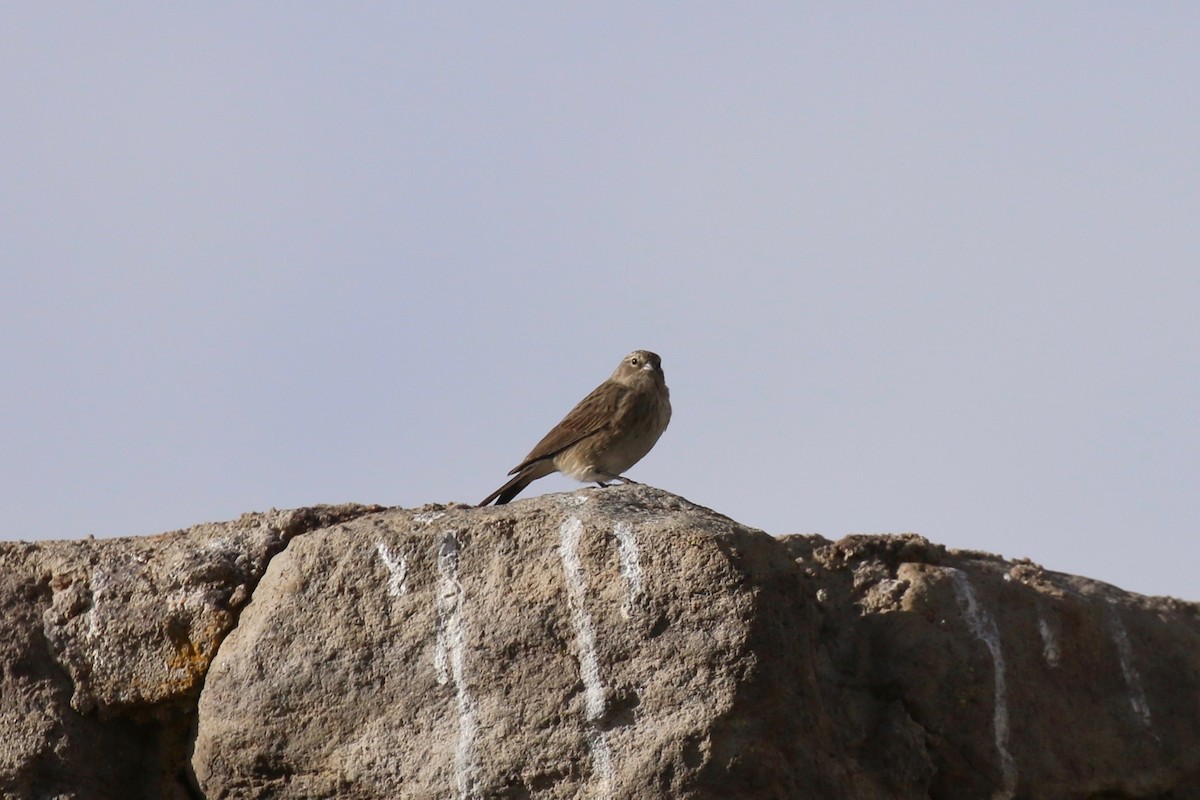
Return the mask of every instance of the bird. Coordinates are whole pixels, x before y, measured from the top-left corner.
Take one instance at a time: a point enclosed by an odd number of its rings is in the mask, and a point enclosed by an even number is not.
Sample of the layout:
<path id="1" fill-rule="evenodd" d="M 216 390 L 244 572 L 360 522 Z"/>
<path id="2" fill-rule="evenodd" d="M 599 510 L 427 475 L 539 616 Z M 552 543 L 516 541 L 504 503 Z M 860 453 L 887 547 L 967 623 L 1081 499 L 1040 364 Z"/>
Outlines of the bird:
<path id="1" fill-rule="evenodd" d="M 667 427 L 671 416 L 669 395 L 659 355 L 646 350 L 634 350 L 623 359 L 609 378 L 594 389 L 539 441 L 522 462 L 509 472 L 513 477 L 482 501 L 479 506 L 506 504 L 535 480 L 558 471 L 581 482 L 595 482 L 603 488 L 613 481 L 637 483 L 621 475 L 650 451 Z"/>

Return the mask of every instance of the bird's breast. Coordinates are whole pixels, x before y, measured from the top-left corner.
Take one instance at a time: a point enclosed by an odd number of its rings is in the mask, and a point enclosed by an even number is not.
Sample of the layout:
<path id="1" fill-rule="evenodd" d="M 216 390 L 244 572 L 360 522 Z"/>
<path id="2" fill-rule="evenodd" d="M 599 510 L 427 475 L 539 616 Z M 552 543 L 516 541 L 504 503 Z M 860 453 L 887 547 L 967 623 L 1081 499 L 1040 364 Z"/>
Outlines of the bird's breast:
<path id="1" fill-rule="evenodd" d="M 661 391 L 656 387 L 652 390 L 639 392 L 632 396 L 621 412 L 603 429 L 560 454 L 555 463 L 561 471 L 579 480 L 600 480 L 599 475 L 617 476 L 623 473 L 643 458 L 652 448 L 668 425 L 671 414 L 669 399 L 663 386 Z"/>

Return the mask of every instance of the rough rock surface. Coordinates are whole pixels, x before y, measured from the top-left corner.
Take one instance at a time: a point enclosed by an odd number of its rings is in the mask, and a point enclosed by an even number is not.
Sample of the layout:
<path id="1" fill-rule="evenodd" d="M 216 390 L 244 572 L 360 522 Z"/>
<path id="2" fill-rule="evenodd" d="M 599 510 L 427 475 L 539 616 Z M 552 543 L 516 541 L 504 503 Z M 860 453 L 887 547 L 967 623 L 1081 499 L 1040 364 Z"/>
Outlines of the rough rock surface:
<path id="1" fill-rule="evenodd" d="M 278 512 L 141 540 L 0 545 L 0 796 L 7 798 L 455 798 L 1200 798 L 1200 605 L 1130 594 L 1107 585 L 980 553 L 948 551 L 917 536 L 772 537 L 648 486 L 623 486 L 542 497 L 488 509 L 434 506 L 411 510 L 348 506 Z"/>
<path id="2" fill-rule="evenodd" d="M 191 798 L 186 762 L 197 699 L 211 659 L 272 558 L 295 535 L 375 510 L 379 507 L 339 506 L 245 515 L 239 520 L 145 538 L 31 543 L 0 543 L 0 798 Z"/>

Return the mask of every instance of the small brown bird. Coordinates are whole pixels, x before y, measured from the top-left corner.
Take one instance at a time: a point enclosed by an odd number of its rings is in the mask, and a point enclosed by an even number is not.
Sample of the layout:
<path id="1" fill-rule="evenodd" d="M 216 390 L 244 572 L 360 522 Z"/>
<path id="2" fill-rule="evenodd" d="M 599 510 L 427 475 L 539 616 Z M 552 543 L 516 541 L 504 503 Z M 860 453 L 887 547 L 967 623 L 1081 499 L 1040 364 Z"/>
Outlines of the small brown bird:
<path id="1" fill-rule="evenodd" d="M 605 487 L 609 481 L 635 482 L 620 476 L 649 452 L 666 428 L 671 416 L 669 393 L 658 354 L 637 349 L 625 357 L 610 377 L 582 400 L 557 424 L 509 474 L 515 476 L 478 504 L 483 507 L 494 501 L 498 505 L 507 503 L 532 482 L 557 471 L 583 482 L 594 481 Z"/>

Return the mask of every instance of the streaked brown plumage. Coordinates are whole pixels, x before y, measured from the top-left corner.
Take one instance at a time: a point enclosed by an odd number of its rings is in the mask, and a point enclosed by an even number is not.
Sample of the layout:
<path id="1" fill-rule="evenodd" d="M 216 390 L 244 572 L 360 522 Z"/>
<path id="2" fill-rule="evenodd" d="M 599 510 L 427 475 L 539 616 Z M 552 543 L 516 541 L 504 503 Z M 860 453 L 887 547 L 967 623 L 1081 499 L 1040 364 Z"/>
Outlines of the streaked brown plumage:
<path id="1" fill-rule="evenodd" d="M 614 480 L 633 482 L 620 476 L 649 452 L 668 425 L 671 414 L 669 395 L 659 356 L 649 351 L 636 350 L 624 358 L 613 374 L 570 411 L 509 474 L 515 476 L 481 502 L 479 506 L 507 503 L 534 480 L 559 471 L 582 482 L 594 481 L 603 486 Z"/>

